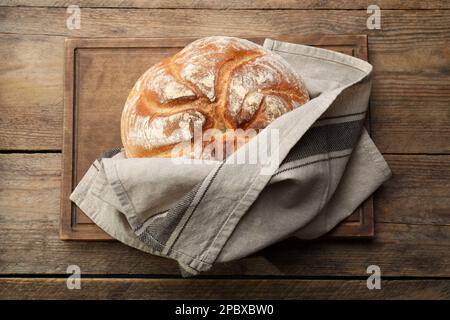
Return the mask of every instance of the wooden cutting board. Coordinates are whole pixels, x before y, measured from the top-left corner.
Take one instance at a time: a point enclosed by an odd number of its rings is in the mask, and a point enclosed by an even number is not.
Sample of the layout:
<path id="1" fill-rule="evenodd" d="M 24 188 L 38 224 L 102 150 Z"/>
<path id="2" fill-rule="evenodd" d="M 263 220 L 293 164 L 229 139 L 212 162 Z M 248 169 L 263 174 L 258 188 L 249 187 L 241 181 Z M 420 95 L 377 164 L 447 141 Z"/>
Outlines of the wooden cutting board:
<path id="1" fill-rule="evenodd" d="M 113 239 L 98 227 L 79 209 L 69 199 L 70 194 L 94 160 L 104 151 L 121 146 L 120 129 L 121 112 L 129 92 L 138 78 L 151 66 L 164 58 L 177 52 L 196 38 L 133 38 L 111 39 L 84 39 L 66 39 L 65 44 L 64 126 L 63 155 L 63 166 L 61 206 L 60 238 L 66 240 L 111 240 Z M 367 35 L 302 35 L 298 36 L 275 37 L 275 39 L 327 48 L 367 60 Z M 369 197 L 360 208 L 331 232 L 329 237 L 350 238 L 372 237 L 374 233 L 373 199 Z M 262 44 L 265 38 L 249 38 L 249 40 Z"/>

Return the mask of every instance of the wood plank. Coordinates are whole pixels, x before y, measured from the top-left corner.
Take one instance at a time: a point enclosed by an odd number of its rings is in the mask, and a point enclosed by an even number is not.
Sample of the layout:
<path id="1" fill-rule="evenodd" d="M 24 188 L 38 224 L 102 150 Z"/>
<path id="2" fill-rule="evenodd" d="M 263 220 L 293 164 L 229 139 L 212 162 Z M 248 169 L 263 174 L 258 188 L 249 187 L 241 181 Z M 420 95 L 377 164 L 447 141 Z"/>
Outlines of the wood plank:
<path id="1" fill-rule="evenodd" d="M 157 9 L 128 9 L 126 16 L 121 9 L 113 9 L 87 8 L 83 9 L 81 29 L 69 30 L 66 26 L 67 14 L 65 8 L 4 7 L 0 12 L 0 32 L 4 33 L 49 35 L 79 37 L 198 37 L 218 34 L 253 37 L 269 35 L 309 34 L 313 33 L 330 34 L 356 34 L 367 33 L 374 38 L 373 43 L 385 42 L 396 43 L 398 47 L 413 44 L 419 48 L 423 46 L 417 39 L 442 44 L 450 37 L 446 31 L 450 28 L 448 24 L 449 16 L 445 10 L 383 10 L 381 30 L 367 30 L 366 21 L 369 16 L 365 10 L 207 10 L 185 9 L 181 10 L 171 9 L 167 10 Z"/>
<path id="2" fill-rule="evenodd" d="M 63 111 L 62 106 L 63 82 L 63 53 L 62 38 L 41 36 L 27 37 L 10 35 L 12 36 L 0 36 L 0 56 L 2 60 L 0 67 L 0 149 L 16 150 L 25 148 L 39 150 L 61 149 L 62 119 Z"/>
<path id="3" fill-rule="evenodd" d="M 77 5 L 81 7 L 92 7 L 99 8 L 103 7 L 112 8 L 172 8 L 185 9 L 189 8 L 202 9 L 362 9 L 366 9 L 369 4 L 366 0 L 305 0 L 301 1 L 293 0 L 262 0 L 258 1 L 244 0 L 230 0 L 226 1 L 216 0 L 154 0 L 150 1 L 132 0 L 77 0 Z M 379 0 L 375 3 L 383 9 L 439 9 L 450 8 L 449 2 L 444 0 L 433 0 L 429 1 L 415 0 Z M 6 0 L 1 2 L 0 6 L 11 6 L 66 7 L 72 4 L 72 1 L 62 0 Z"/>
<path id="4" fill-rule="evenodd" d="M 450 153 L 450 139 L 448 103 L 450 97 L 450 77 L 448 67 L 450 56 L 448 45 L 450 38 L 450 16 L 443 11 L 415 11 L 389 10 L 383 11 L 382 30 L 368 31 L 365 26 L 366 13 L 362 11 L 328 10 L 305 11 L 301 10 L 228 10 L 224 12 L 212 10 L 127 10 L 126 19 L 120 9 L 83 9 L 83 21 L 81 31 L 70 31 L 65 28 L 65 12 L 63 8 L 28 8 L 7 7 L 0 9 L 0 33 L 21 33 L 16 35 L 6 34 L 0 35 L 0 55 L 5 62 L 0 67 L 0 83 L 2 90 L 0 97 L 0 150 L 46 150 L 61 149 L 62 119 L 62 104 L 63 36 L 98 37 L 141 36 L 154 37 L 202 36 L 218 34 L 260 36 L 293 33 L 321 32 L 326 34 L 347 33 L 369 33 L 370 60 L 374 65 L 373 95 L 371 99 L 373 136 L 380 150 L 389 153 Z M 178 23 L 167 24 L 167 20 Z"/>
<path id="5" fill-rule="evenodd" d="M 430 157 L 424 156 L 400 155 L 385 155 L 386 159 L 393 171 L 393 178 L 385 183 L 377 192 L 375 198 L 376 213 L 375 218 L 377 222 L 444 225 L 450 225 L 450 156 L 434 156 Z"/>
<path id="6" fill-rule="evenodd" d="M 158 279 L 111 279 L 85 278 L 81 276 L 81 290 L 68 290 L 66 284 L 66 279 L 56 278 L 33 279 L 9 278 L 0 279 L 0 299 L 255 299 L 259 300 L 272 299 L 416 299 L 450 299 L 450 280 L 391 280 L 382 278 L 381 285 L 381 290 L 368 290 L 366 280 L 311 280 L 289 279 Z"/>
<path id="7" fill-rule="evenodd" d="M 419 99 L 415 102 L 408 102 L 409 96 L 404 101 L 391 103 L 388 98 L 383 101 L 371 103 L 371 117 L 372 137 L 379 150 L 383 153 L 396 153 L 411 154 L 415 153 L 440 154 L 450 154 L 450 108 L 448 102 L 435 101 L 441 98 L 434 98 L 427 96 Z M 379 96 L 375 91 L 372 95 L 373 99 L 382 96 L 387 97 L 385 94 Z M 391 93 L 389 97 L 394 97 L 396 93 Z M 443 92 L 448 90 L 441 87 Z"/>
<path id="8" fill-rule="evenodd" d="M 371 241 L 332 241 L 324 239 L 310 242 L 304 242 L 293 239 L 282 242 L 246 259 L 216 266 L 209 274 L 214 275 L 355 276 L 364 276 L 367 265 L 378 264 L 384 276 L 415 276 L 450 277 L 450 221 L 448 201 L 450 196 L 445 185 L 450 165 L 450 156 L 416 156 L 408 160 L 408 156 L 392 155 L 386 158 L 395 174 L 386 189 L 376 194 L 375 215 L 381 217 L 376 226 L 376 237 Z M 179 275 L 178 265 L 173 261 L 152 256 L 118 243 L 92 242 L 66 242 L 58 239 L 61 160 L 61 154 L 0 154 L 0 244 L 0 274 L 63 274 L 69 264 L 78 264 L 84 274 L 142 274 Z M 437 207 L 433 194 L 440 203 Z"/>

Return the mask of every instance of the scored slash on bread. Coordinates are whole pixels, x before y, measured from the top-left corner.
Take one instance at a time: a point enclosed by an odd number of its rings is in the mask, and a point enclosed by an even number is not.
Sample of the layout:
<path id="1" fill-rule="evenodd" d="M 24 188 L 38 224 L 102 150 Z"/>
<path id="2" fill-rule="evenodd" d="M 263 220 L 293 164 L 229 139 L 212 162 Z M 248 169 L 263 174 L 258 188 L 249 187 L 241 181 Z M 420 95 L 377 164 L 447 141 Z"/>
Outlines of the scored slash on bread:
<path id="1" fill-rule="evenodd" d="M 258 131 L 264 128 L 276 118 L 300 106 L 309 100 L 309 95 L 301 78 L 283 58 L 260 46 L 247 40 L 231 37 L 214 36 L 194 41 L 172 57 L 167 58 L 147 70 L 136 83 L 129 95 L 122 114 L 121 125 L 121 136 L 127 157 L 165 157 L 180 156 L 196 158 L 211 158 L 219 160 L 217 155 L 196 154 L 190 150 L 181 154 L 172 152 L 175 146 L 183 143 L 189 147 L 194 144 L 194 133 L 213 129 L 224 134 L 220 138 L 215 135 L 215 139 L 224 140 L 230 135 L 225 132 L 237 129 Z M 230 153 L 218 153 L 223 157 L 227 157 Z"/>

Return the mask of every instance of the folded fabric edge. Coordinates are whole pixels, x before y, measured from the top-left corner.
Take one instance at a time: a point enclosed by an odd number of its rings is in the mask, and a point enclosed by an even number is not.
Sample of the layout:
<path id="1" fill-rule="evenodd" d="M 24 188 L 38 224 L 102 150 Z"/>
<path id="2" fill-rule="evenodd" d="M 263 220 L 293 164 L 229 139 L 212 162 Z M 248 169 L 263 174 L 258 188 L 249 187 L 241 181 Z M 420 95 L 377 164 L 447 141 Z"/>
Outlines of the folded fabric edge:
<path id="1" fill-rule="evenodd" d="M 389 165 L 378 148 L 377 147 L 372 139 L 367 132 L 368 131 L 364 131 L 363 134 L 367 135 L 368 139 L 367 138 L 367 143 L 362 145 L 362 146 L 373 161 L 376 167 L 382 175 L 386 177 L 385 181 L 392 177 L 392 171 L 389 166 Z"/>
<path id="2" fill-rule="evenodd" d="M 105 232 L 112 237 L 127 245 L 131 246 L 142 251 L 164 257 L 164 256 L 160 254 L 137 239 L 134 235 L 134 233 L 128 232 L 125 229 L 121 230 L 112 228 L 112 224 L 107 222 L 104 217 L 107 213 L 111 215 L 116 215 L 115 220 L 119 220 L 119 215 L 122 215 L 114 207 L 98 198 L 93 194 L 92 189 L 103 184 L 99 177 L 99 171 L 101 168 L 101 163 L 96 159 L 92 165 L 88 170 L 70 196 L 70 200 L 74 202 L 91 220 Z M 101 207 L 95 207 L 93 203 L 101 203 Z"/>
<path id="3" fill-rule="evenodd" d="M 360 198 L 357 202 L 347 201 L 347 199 L 341 199 L 344 201 L 345 205 L 340 204 L 341 211 L 336 212 L 339 214 L 333 215 L 334 219 L 330 221 L 328 215 L 322 212 L 315 218 L 319 220 L 314 220 L 295 232 L 293 236 L 303 240 L 311 240 L 316 239 L 330 231 L 347 218 L 354 213 L 357 208 L 384 183 L 389 180 L 392 175 L 390 168 L 365 129 L 364 128 L 360 138 L 360 142 L 357 145 L 365 155 L 368 161 L 372 161 L 371 164 L 374 170 L 378 173 L 376 176 L 376 182 L 373 182 L 369 189 L 366 189 L 367 196 Z M 319 223 L 327 227 L 318 235 L 317 230 L 315 226 Z M 328 205 L 336 205 L 335 199 L 332 198 Z M 322 210 L 330 210 L 330 207 L 326 207 Z M 348 165 L 352 165 L 352 161 L 351 159 Z M 337 188 L 342 188 L 342 184 L 341 186 Z"/>
<path id="4" fill-rule="evenodd" d="M 318 59 L 322 59 L 337 63 L 344 64 L 351 67 L 356 68 L 365 73 L 370 73 L 373 69 L 372 65 L 368 62 L 364 60 L 342 53 L 335 51 L 322 48 L 305 45 L 302 44 L 292 43 L 266 38 L 263 45 L 267 49 L 274 51 L 279 51 L 290 54 L 299 54 L 313 58 Z M 285 49 L 286 46 L 289 46 L 289 50 Z"/>

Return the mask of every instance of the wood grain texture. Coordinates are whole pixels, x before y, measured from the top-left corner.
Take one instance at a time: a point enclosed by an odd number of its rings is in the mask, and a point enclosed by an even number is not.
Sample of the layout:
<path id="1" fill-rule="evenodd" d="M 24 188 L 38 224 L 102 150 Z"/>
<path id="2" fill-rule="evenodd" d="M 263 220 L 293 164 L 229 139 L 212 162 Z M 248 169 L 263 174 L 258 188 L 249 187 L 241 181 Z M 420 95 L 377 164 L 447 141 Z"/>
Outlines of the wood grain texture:
<path id="1" fill-rule="evenodd" d="M 0 11 L 0 53 L 5 63 L 0 66 L 0 83 L 3 89 L 0 98 L 0 110 L 4 116 L 0 120 L 0 148 L 12 150 L 52 150 L 61 149 L 62 131 L 63 44 L 65 36 L 92 37 L 160 37 L 205 36 L 215 34 L 255 36 L 314 33 L 335 34 L 369 33 L 369 60 L 374 66 L 373 92 L 371 97 L 373 137 L 381 151 L 387 153 L 450 153 L 449 111 L 448 104 L 450 97 L 450 73 L 448 67 L 450 59 L 448 44 L 450 37 L 450 16 L 446 10 L 384 10 L 382 17 L 382 30 L 366 30 L 367 13 L 363 10 L 183 10 L 129 9 L 124 16 L 122 9 L 84 9 L 81 30 L 68 31 L 65 26 L 66 13 L 64 8 L 39 8 L 5 7 Z"/>
<path id="2" fill-rule="evenodd" d="M 63 111 L 62 107 L 63 79 L 63 47 L 59 38 L 38 36 L 33 37 L 9 36 L 0 36 L 0 56 L 2 60 L 0 67 L 0 149 L 7 149 L 11 150 L 25 148 L 37 150 L 48 149 L 60 149 L 62 140 L 62 121 Z"/>
<path id="3" fill-rule="evenodd" d="M 383 222 L 417 224 L 444 225 L 450 225 L 450 157 L 445 155 L 437 156 L 391 155 L 385 155 L 385 158 L 393 170 L 394 174 L 392 179 L 387 181 L 377 192 L 375 198 L 376 213 L 375 217 L 377 222 Z"/>
<path id="4" fill-rule="evenodd" d="M 56 278 L 34 279 L 21 279 L 17 278 L 5 279 L 0 279 L 0 299 L 144 299 L 253 299 L 257 300 L 274 299 L 424 299 L 450 299 L 450 280 L 408 280 L 404 281 L 394 280 L 381 280 L 381 290 L 368 290 L 365 280 L 329 280 L 263 279 L 242 280 L 194 279 L 102 279 L 94 278 L 90 279 L 81 277 L 81 290 L 68 290 L 66 286 L 66 279 Z"/>
<path id="5" fill-rule="evenodd" d="M 366 24 L 369 14 L 364 10 L 208 10 L 185 9 L 181 10 L 171 9 L 126 9 L 126 16 L 121 9 L 84 8 L 82 15 L 81 29 L 69 30 L 66 26 L 67 14 L 65 8 L 3 7 L 0 12 L 0 29 L 1 33 L 30 34 L 81 37 L 197 37 L 219 34 L 252 37 L 265 35 L 308 34 L 314 33 L 329 34 L 368 34 L 373 37 L 373 43 L 388 42 L 403 48 L 413 43 L 416 48 L 422 48 L 425 43 L 418 43 L 418 39 L 442 45 L 450 36 L 446 32 L 450 27 L 447 23 L 450 18 L 445 10 L 383 10 L 381 30 L 368 30 Z"/>
<path id="6" fill-rule="evenodd" d="M 367 0 L 305 0 L 301 1 L 295 0 L 261 0 L 257 1 L 245 0 L 230 0 L 226 1 L 218 0 L 155 0 L 150 1 L 136 0 L 77 0 L 77 5 L 81 7 L 110 8 L 170 8 L 185 9 L 189 8 L 204 9 L 366 9 L 369 4 Z M 450 8 L 449 2 L 444 0 L 433 0 L 429 1 L 415 0 L 379 0 L 374 2 L 383 9 L 439 9 Z M 74 3 L 67 0 L 5 0 L 0 3 L 0 6 L 25 6 L 66 7 Z"/>
<path id="7" fill-rule="evenodd" d="M 376 227 L 376 237 L 371 241 L 320 240 L 305 242 L 294 239 L 287 240 L 248 258 L 230 263 L 217 265 L 209 274 L 215 275 L 353 276 L 365 276 L 367 265 L 376 264 L 380 266 L 384 276 L 395 276 L 448 277 L 450 273 L 450 228 L 448 175 L 450 171 L 450 156 L 421 156 L 389 155 L 387 160 L 393 171 L 393 179 L 375 195 L 375 211 L 380 213 Z M 68 242 L 59 240 L 59 204 L 61 176 L 61 154 L 0 154 L 0 161 L 0 237 L 0 274 L 63 274 L 69 264 L 78 264 L 85 274 L 130 274 L 179 275 L 178 265 L 173 261 L 149 255 L 119 243 L 91 242 Z M 421 180 L 426 186 L 426 192 L 420 185 Z M 436 207 L 441 211 L 436 216 Z"/>

